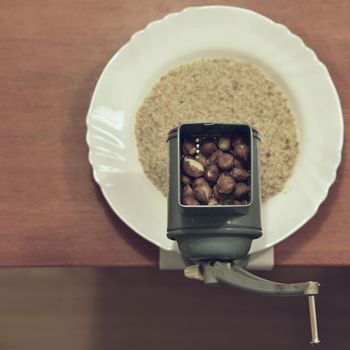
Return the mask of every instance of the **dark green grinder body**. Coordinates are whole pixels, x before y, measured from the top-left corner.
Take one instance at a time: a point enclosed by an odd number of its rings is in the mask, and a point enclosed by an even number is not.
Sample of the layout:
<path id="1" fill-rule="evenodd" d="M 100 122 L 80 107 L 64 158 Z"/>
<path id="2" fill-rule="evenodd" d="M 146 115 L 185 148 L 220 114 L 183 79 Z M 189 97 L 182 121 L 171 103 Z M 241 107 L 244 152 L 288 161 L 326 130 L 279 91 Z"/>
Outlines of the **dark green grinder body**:
<path id="1" fill-rule="evenodd" d="M 186 264 L 211 260 L 230 261 L 243 258 L 248 254 L 252 241 L 262 235 L 260 210 L 261 204 L 259 166 L 259 135 L 249 125 L 241 124 L 193 123 L 195 124 L 183 124 L 169 132 L 168 141 L 169 158 L 168 169 L 168 218 L 167 237 L 178 242 L 179 249 Z M 181 155 L 180 149 L 182 141 L 186 136 L 191 135 L 219 136 L 225 134 L 234 134 L 237 133 L 244 134 L 250 143 L 250 159 L 251 181 L 250 203 L 246 205 L 188 206 L 181 204 L 181 163 L 180 159 Z"/>

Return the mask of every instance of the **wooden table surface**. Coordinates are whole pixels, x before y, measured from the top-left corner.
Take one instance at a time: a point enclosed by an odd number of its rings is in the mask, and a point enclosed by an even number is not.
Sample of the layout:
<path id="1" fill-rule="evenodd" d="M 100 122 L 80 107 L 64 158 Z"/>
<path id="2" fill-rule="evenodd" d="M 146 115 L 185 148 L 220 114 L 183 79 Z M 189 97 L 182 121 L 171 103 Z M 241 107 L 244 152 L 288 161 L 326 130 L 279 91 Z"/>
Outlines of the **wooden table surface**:
<path id="1" fill-rule="evenodd" d="M 158 261 L 158 249 L 135 234 L 110 210 L 93 180 L 87 158 L 88 151 L 85 141 L 85 119 L 94 86 L 106 62 L 130 37 L 134 32 L 143 28 L 149 22 L 191 5 L 226 4 L 250 8 L 286 25 L 312 48 L 327 66 L 338 90 L 342 103 L 346 131 L 350 121 L 350 50 L 349 1 L 260 1 L 256 0 L 238 1 L 171 1 L 151 0 L 133 1 L 103 0 L 76 1 L 68 0 L 30 1 L 2 0 L 0 14 L 0 154 L 1 160 L 0 189 L 0 266 L 71 266 L 75 265 L 106 266 L 156 266 Z M 350 173 L 349 144 L 345 141 L 342 164 L 338 171 L 337 180 L 315 217 L 294 235 L 275 247 L 276 265 L 350 265 L 350 217 L 349 212 Z"/>

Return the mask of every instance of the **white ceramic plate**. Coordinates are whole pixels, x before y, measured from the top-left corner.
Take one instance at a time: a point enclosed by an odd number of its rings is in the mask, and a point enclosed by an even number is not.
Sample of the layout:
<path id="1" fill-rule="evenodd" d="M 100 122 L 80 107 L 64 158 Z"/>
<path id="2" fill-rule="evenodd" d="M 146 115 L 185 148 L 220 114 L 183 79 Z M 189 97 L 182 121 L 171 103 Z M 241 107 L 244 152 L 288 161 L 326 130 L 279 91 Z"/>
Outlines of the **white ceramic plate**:
<path id="1" fill-rule="evenodd" d="M 312 217 L 326 197 L 330 186 L 335 180 L 337 168 L 341 160 L 341 152 L 343 141 L 343 119 L 338 95 L 326 67 L 320 62 L 313 51 L 307 47 L 299 37 L 290 32 L 288 28 L 252 11 L 234 7 L 212 6 L 189 8 L 179 13 L 168 15 L 163 19 L 152 23 L 143 30 L 133 35 L 130 41 L 114 55 L 105 68 L 96 86 L 87 116 L 89 156 L 94 176 L 110 206 L 119 217 L 138 234 L 165 250 L 175 250 L 175 244 L 166 238 L 166 199 L 156 189 L 144 174 L 138 156 L 134 134 L 135 115 L 144 98 L 151 88 L 167 71 L 180 64 L 202 58 L 235 56 L 254 63 L 259 66 L 275 80 L 284 91 L 296 118 L 300 136 L 300 153 L 294 174 L 283 191 L 262 207 L 264 236 L 254 242 L 251 252 L 256 252 L 274 245 L 292 234 Z"/>

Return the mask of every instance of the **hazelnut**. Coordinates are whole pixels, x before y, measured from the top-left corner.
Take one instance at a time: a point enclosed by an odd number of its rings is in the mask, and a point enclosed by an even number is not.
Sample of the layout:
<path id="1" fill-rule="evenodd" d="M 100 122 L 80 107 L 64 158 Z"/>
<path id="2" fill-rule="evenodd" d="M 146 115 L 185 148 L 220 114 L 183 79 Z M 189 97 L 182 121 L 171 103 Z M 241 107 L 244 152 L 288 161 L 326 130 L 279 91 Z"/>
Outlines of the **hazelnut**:
<path id="1" fill-rule="evenodd" d="M 221 193 L 227 194 L 233 191 L 234 187 L 235 187 L 235 183 L 234 179 L 230 176 L 225 174 L 221 174 L 217 182 L 217 189 L 218 193 L 223 194 Z"/>
<path id="2" fill-rule="evenodd" d="M 191 141 L 187 139 L 185 139 L 182 145 L 182 150 L 183 154 L 188 155 L 192 155 L 196 154 L 196 145 Z"/>
<path id="3" fill-rule="evenodd" d="M 201 185 L 194 188 L 194 195 L 196 199 L 203 203 L 208 203 L 209 200 L 212 195 L 212 191 L 209 185 Z"/>
<path id="4" fill-rule="evenodd" d="M 187 156 L 186 156 L 183 161 L 183 169 L 185 173 L 189 176 L 196 178 L 197 178 L 203 175 L 204 173 L 204 169 L 203 165 L 194 159 Z"/>
<path id="5" fill-rule="evenodd" d="M 204 177 L 208 180 L 214 182 L 216 182 L 219 176 L 220 172 L 219 173 L 219 169 L 216 165 L 212 164 L 209 164 L 205 169 Z"/>
<path id="6" fill-rule="evenodd" d="M 193 197 L 187 197 L 183 198 L 183 201 L 182 201 L 184 205 L 199 205 L 200 203 Z"/>
<path id="7" fill-rule="evenodd" d="M 202 154 L 201 154 L 197 156 L 196 159 L 197 161 L 203 165 L 203 167 L 206 167 L 208 164 L 208 159 Z"/>
<path id="8" fill-rule="evenodd" d="M 208 204 L 209 205 L 213 206 L 214 205 L 218 205 L 219 204 L 217 199 L 213 197 L 209 199 Z"/>
<path id="9" fill-rule="evenodd" d="M 235 181 L 242 182 L 246 181 L 249 177 L 250 175 L 248 171 L 244 169 L 240 168 L 233 168 L 230 174 L 233 177 Z"/>
<path id="10" fill-rule="evenodd" d="M 183 198 L 193 196 L 194 194 L 194 192 L 190 185 L 187 185 L 183 187 L 182 194 Z"/>
<path id="11" fill-rule="evenodd" d="M 208 182 L 202 177 L 198 177 L 200 178 L 195 179 L 192 184 L 193 188 L 199 186 L 209 186 Z"/>
<path id="12" fill-rule="evenodd" d="M 228 151 L 230 149 L 231 143 L 231 139 L 228 137 L 223 136 L 221 137 L 220 138 L 218 142 L 218 148 L 223 151 Z"/>
<path id="13" fill-rule="evenodd" d="M 243 183 L 236 183 L 235 189 L 233 193 L 234 198 L 237 199 L 241 198 L 249 192 L 249 186 L 247 184 Z"/>
<path id="14" fill-rule="evenodd" d="M 232 195 L 222 195 L 220 198 L 220 204 L 223 205 L 233 205 L 233 200 Z"/>
<path id="15" fill-rule="evenodd" d="M 233 154 L 242 158 L 242 159 L 247 160 L 248 158 L 249 153 L 249 149 L 248 145 L 244 143 L 239 143 L 241 144 L 237 144 L 233 147 L 232 152 Z"/>
<path id="16" fill-rule="evenodd" d="M 213 152 L 217 150 L 217 148 L 216 144 L 212 141 L 206 141 L 208 142 L 204 142 L 200 147 L 200 152 L 205 155 L 210 156 Z"/>
<path id="17" fill-rule="evenodd" d="M 231 145 L 233 149 L 237 144 L 245 143 L 243 142 L 245 142 L 242 136 L 240 135 L 236 135 L 232 138 Z"/>
<path id="18" fill-rule="evenodd" d="M 220 168 L 224 170 L 232 169 L 232 168 L 234 164 L 234 158 L 231 154 L 227 153 L 222 153 L 224 154 L 219 155 L 217 159 L 217 163 Z"/>
<path id="19" fill-rule="evenodd" d="M 233 204 L 236 205 L 248 205 L 249 203 L 249 201 L 245 200 L 241 201 L 237 200 L 234 200 Z"/>
<path id="20" fill-rule="evenodd" d="M 210 163 L 208 164 L 217 164 L 217 160 L 220 155 L 224 153 L 220 150 L 216 150 L 209 158 L 208 162 Z"/>
<path id="21" fill-rule="evenodd" d="M 217 187 L 219 186 L 215 185 L 214 185 L 212 189 L 214 197 L 217 199 L 220 197 L 220 192 L 219 194 Z"/>
<path id="22" fill-rule="evenodd" d="M 242 159 L 241 159 L 234 157 L 234 167 L 237 168 L 247 168 L 247 163 Z"/>
<path id="23" fill-rule="evenodd" d="M 184 175 L 181 176 L 181 181 L 183 185 L 189 185 L 191 183 L 191 179 L 188 177 Z"/>

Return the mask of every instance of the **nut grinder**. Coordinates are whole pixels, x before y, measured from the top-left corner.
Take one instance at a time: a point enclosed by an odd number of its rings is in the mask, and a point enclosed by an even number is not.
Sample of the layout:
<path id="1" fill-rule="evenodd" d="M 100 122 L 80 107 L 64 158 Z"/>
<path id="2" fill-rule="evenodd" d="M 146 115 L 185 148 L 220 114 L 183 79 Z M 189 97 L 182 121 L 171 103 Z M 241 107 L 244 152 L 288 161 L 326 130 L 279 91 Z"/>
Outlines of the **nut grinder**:
<path id="1" fill-rule="evenodd" d="M 288 284 L 274 282 L 261 278 L 243 269 L 253 240 L 262 236 L 261 215 L 261 204 L 259 162 L 259 136 L 257 131 L 244 124 L 198 123 L 182 124 L 177 128 L 170 131 L 168 137 L 169 160 L 168 169 L 169 173 L 168 184 L 168 220 L 167 237 L 176 241 L 185 264 L 185 277 L 200 280 L 209 285 L 222 283 L 248 291 L 261 294 L 275 296 L 308 296 L 311 327 L 312 344 L 319 344 L 316 314 L 315 297 L 319 292 L 319 282 L 310 282 Z M 198 141 L 204 138 L 214 139 L 224 135 L 236 135 L 243 135 L 249 146 L 249 155 L 248 160 L 250 173 L 249 186 L 250 190 L 248 200 L 240 202 L 216 203 L 217 205 L 196 204 L 187 205 L 183 203 L 181 191 L 181 178 L 183 162 L 181 151 L 181 146 L 186 139 L 190 138 Z M 199 144 L 197 144 L 196 156 L 200 155 Z"/>

